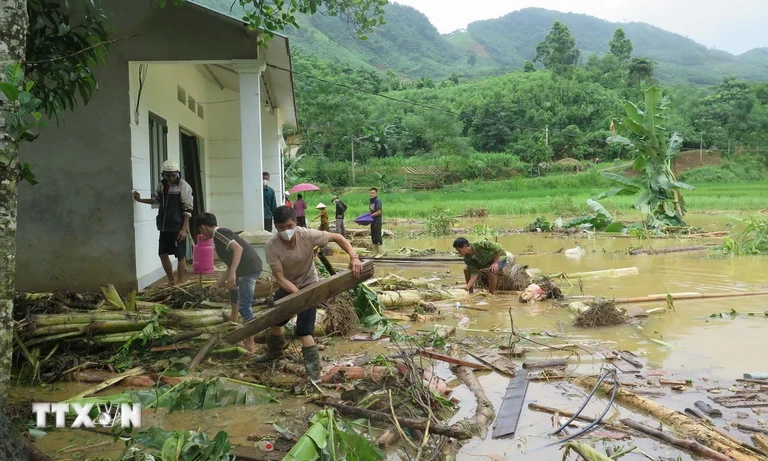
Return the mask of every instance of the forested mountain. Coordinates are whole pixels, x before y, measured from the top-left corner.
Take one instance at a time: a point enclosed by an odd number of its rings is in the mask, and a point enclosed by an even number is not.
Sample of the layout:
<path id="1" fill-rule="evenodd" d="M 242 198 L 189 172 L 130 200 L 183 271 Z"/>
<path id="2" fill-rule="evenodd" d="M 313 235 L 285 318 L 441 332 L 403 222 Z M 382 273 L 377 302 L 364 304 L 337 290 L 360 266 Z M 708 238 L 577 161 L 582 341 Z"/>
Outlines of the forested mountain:
<path id="1" fill-rule="evenodd" d="M 299 16 L 299 29 L 293 28 L 285 32 L 291 39 L 292 47 L 321 60 L 331 60 L 356 66 L 368 66 L 384 72 L 391 71 L 405 78 L 442 80 L 453 74 L 462 74 L 468 78 L 497 75 L 522 69 L 525 62 L 535 57 L 537 44 L 547 35 L 554 21 L 560 21 L 567 25 L 576 40 L 576 47 L 581 51 L 583 63 L 593 54 L 605 54 L 608 50 L 608 42 L 617 28 L 622 27 L 634 46 L 633 56 L 650 58 L 657 63 L 656 77 L 667 83 L 688 82 L 707 85 L 717 84 L 725 74 L 752 81 L 763 80 L 768 73 L 768 48 L 757 48 L 737 56 L 723 51 L 710 49 L 687 38 L 644 23 L 613 23 L 583 14 L 564 13 L 538 8 L 528 8 L 513 12 L 500 18 L 473 22 L 464 30 L 442 36 L 424 14 L 411 7 L 392 3 L 385 7 L 387 24 L 379 28 L 364 41 L 357 39 L 342 19 L 319 13 L 311 17 Z M 239 3 L 231 0 L 195 0 L 199 3 L 234 17 L 241 17 L 243 10 Z"/>
<path id="2" fill-rule="evenodd" d="M 391 4 L 386 7 L 386 24 L 371 35 L 367 41 L 359 41 L 350 34 L 345 23 L 337 18 L 319 15 L 302 19 L 300 28 L 288 31 L 294 47 L 322 59 L 332 58 L 353 64 L 364 63 L 383 71 L 389 70 L 406 77 L 415 79 L 425 77 L 440 80 L 454 73 L 461 73 L 471 78 L 523 69 L 524 62 L 535 57 L 536 44 L 543 40 L 553 23 L 558 20 L 566 24 L 576 39 L 576 46 L 582 53 L 584 63 L 591 54 L 605 54 L 608 50 L 608 42 L 617 28 L 622 27 L 634 45 L 633 56 L 650 58 L 658 63 L 657 77 L 666 82 L 690 82 L 698 84 L 716 84 L 727 74 L 750 80 L 762 80 L 768 73 L 768 48 L 755 49 L 738 56 L 703 46 L 690 39 L 644 23 L 613 23 L 582 14 L 565 13 L 537 8 L 526 8 L 500 18 L 473 22 L 464 30 L 445 35 L 440 35 L 423 14 L 408 6 Z"/>

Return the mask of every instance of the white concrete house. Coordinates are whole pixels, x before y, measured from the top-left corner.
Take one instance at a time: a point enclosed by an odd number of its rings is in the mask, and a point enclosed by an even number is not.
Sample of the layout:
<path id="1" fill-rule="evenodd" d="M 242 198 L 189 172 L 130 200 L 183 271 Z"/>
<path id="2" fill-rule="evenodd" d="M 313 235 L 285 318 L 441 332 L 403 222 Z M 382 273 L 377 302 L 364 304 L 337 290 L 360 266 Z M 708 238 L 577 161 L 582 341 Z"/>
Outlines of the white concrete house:
<path id="1" fill-rule="evenodd" d="M 256 36 L 242 22 L 208 9 L 202 0 L 161 8 L 151 2 L 106 0 L 106 7 L 112 14 L 115 37 L 136 36 L 114 45 L 97 74 L 100 89 L 89 104 L 65 115 L 63 124 L 44 127 L 39 139 L 22 149 L 21 160 L 29 163 L 40 182 L 37 186 L 21 185 L 19 193 L 17 280 L 18 290 L 92 290 L 111 282 L 119 289 L 142 288 L 165 276 L 157 254 L 158 234 L 155 224 L 156 208 L 133 202 L 131 194 L 135 189 L 148 198 L 160 177 L 160 166 L 166 158 L 180 161 L 183 178 L 193 186 L 196 211 L 216 213 L 221 226 L 248 233 L 257 242 L 264 242 L 261 171 L 268 171 L 280 204 L 284 190 L 282 152 L 284 148 L 283 128 L 297 128 L 289 39 L 276 35 L 264 49 L 257 46 Z"/>

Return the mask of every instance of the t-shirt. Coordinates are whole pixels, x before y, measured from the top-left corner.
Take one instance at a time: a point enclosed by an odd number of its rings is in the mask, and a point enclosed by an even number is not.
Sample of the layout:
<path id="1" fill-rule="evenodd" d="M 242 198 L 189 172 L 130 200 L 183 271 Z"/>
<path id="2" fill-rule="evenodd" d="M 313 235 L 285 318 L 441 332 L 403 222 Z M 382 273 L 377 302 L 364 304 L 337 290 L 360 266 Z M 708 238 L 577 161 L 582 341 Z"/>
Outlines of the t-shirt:
<path id="1" fill-rule="evenodd" d="M 506 255 L 502 247 L 500 244 L 486 240 L 482 240 L 480 241 L 472 242 L 471 245 L 474 254 L 464 256 L 463 258 L 465 263 L 471 274 L 479 274 L 481 270 L 490 267 L 493 262 L 494 255 L 499 251 L 503 251 L 498 261 L 506 260 Z"/>
<path id="2" fill-rule="evenodd" d="M 299 227 L 295 227 L 296 244 L 295 248 L 288 248 L 281 240 L 279 234 L 273 235 L 265 244 L 266 259 L 268 265 L 273 266 L 281 264 L 284 276 L 298 288 L 302 288 L 319 280 L 314 263 L 313 250 L 315 246 L 327 246 L 330 237 L 327 232 Z"/>
<path id="3" fill-rule="evenodd" d="M 306 202 L 302 199 L 298 199 L 294 202 L 293 206 L 296 217 L 305 217 L 305 211 L 307 207 Z"/>
<path id="4" fill-rule="evenodd" d="M 383 209 L 382 208 L 382 204 L 381 200 L 378 197 L 370 199 L 370 200 L 369 210 L 372 215 L 375 211 Z M 375 223 L 376 222 L 382 222 L 382 214 L 378 214 L 380 215 L 373 217 Z"/>
<path id="5" fill-rule="evenodd" d="M 213 240 L 217 256 L 230 267 L 233 259 L 234 253 L 230 248 L 231 242 L 237 242 L 243 249 L 240 262 L 236 271 L 236 276 L 238 277 L 262 271 L 262 262 L 255 250 L 250 244 L 237 235 L 230 229 L 217 227 L 214 231 Z"/>

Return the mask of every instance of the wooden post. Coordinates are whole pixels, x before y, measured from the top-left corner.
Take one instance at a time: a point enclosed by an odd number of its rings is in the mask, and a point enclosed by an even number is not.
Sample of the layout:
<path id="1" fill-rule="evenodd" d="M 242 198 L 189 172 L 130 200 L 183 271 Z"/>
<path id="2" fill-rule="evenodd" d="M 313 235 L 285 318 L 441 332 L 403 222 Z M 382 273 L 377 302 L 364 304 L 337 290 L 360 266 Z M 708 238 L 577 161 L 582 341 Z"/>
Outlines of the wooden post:
<path id="1" fill-rule="evenodd" d="M 352 272 L 348 271 L 319 281 L 285 297 L 275 302 L 274 307 L 266 309 L 260 312 L 250 321 L 241 327 L 223 336 L 223 340 L 233 344 L 243 340 L 296 315 L 352 288 L 363 281 L 373 277 L 374 267 L 373 261 L 366 261 L 362 266 L 362 271 L 359 278 L 355 278 Z"/>

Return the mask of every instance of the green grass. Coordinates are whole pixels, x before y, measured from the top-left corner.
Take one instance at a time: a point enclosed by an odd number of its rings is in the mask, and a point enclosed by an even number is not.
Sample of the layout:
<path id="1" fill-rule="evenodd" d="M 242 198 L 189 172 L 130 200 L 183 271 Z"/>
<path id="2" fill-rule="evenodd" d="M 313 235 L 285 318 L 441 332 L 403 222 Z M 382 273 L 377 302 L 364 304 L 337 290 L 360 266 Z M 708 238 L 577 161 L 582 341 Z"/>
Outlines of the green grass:
<path id="1" fill-rule="evenodd" d="M 610 187 L 607 181 L 597 174 L 586 173 L 581 175 L 555 175 L 539 178 L 521 178 L 502 181 L 480 181 L 466 182 L 431 191 L 380 191 L 385 218 L 423 218 L 429 215 L 435 205 L 445 206 L 458 216 L 469 208 L 488 208 L 491 216 L 534 214 L 549 217 L 557 216 L 570 217 L 588 213 L 585 201 Z M 723 183 L 708 183 L 697 185 L 696 191 L 684 191 L 684 197 L 688 205 L 688 212 L 715 211 L 752 212 L 765 208 L 768 204 L 765 195 L 768 188 L 768 181 L 755 182 Z M 637 212 L 631 206 L 636 197 L 613 197 L 600 201 L 610 212 L 620 217 L 627 214 L 627 219 L 633 219 Z M 368 199 L 367 189 L 344 193 L 344 199 L 355 216 L 364 212 Z M 327 200 L 324 195 L 318 194 L 317 200 Z"/>

